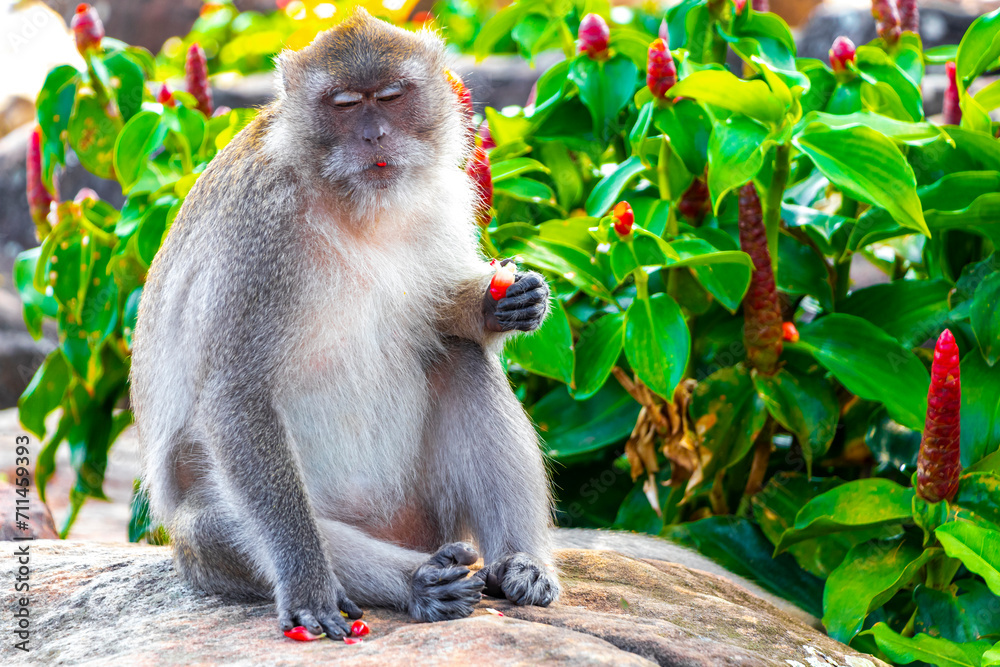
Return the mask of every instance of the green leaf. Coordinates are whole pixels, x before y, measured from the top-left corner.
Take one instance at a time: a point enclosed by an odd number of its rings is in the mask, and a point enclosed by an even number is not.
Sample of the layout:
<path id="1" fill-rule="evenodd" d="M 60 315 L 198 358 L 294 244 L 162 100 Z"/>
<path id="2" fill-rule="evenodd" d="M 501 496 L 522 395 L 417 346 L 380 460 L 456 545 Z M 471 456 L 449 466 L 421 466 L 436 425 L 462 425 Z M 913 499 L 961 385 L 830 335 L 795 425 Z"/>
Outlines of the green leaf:
<path id="1" fill-rule="evenodd" d="M 167 125 L 160 123 L 159 115 L 150 111 L 142 111 L 135 115 L 125 126 L 115 142 L 114 159 L 115 174 L 126 192 L 138 179 L 153 152 L 161 147 L 168 131 Z"/>
<path id="2" fill-rule="evenodd" d="M 937 528 L 935 535 L 949 556 L 959 559 L 971 571 L 982 576 L 990 590 L 996 595 L 1000 595 L 1000 531 L 987 529 L 962 520 L 947 523 Z"/>
<path id="3" fill-rule="evenodd" d="M 817 123 L 808 127 L 796 136 L 794 143 L 812 159 L 818 169 L 833 183 L 855 198 L 875 206 L 884 206 L 898 224 L 930 236 L 916 191 L 916 182 L 913 171 L 896 145 L 890 139 L 870 128 L 859 126 L 840 128 L 826 128 Z"/>
<path id="4" fill-rule="evenodd" d="M 505 355 L 510 359 L 532 373 L 555 379 L 573 386 L 574 352 L 572 334 L 567 316 L 561 301 L 556 300 L 541 327 L 533 333 L 515 336 L 509 339 L 505 347 Z"/>
<path id="5" fill-rule="evenodd" d="M 786 203 L 782 203 L 781 218 L 788 227 L 805 227 L 818 233 L 826 243 L 830 244 L 835 233 L 850 219 L 842 216 L 827 214 L 810 207 Z"/>
<path id="6" fill-rule="evenodd" d="M 585 209 L 588 215 L 595 217 L 600 217 L 606 214 L 618 200 L 619 196 L 632 178 L 644 171 L 646 167 L 638 156 L 634 155 L 619 164 L 615 171 L 601 179 L 591 192 L 585 205 Z"/>
<path id="7" fill-rule="evenodd" d="M 712 241 L 721 244 L 720 239 L 724 237 L 729 241 L 727 247 L 734 249 L 720 249 L 701 238 L 684 238 L 673 241 L 670 246 L 682 258 L 668 266 L 675 267 L 689 266 L 703 287 L 707 290 L 728 310 L 732 313 L 736 312 L 750 284 L 752 261 L 747 254 L 735 249 L 738 245 L 723 233 L 720 235 L 713 235 Z"/>
<path id="8" fill-rule="evenodd" d="M 772 142 L 767 141 L 768 130 L 750 118 L 739 116 L 734 116 L 717 123 L 712 132 L 708 147 L 708 183 L 712 201 L 713 210 L 718 214 L 720 204 L 727 193 L 753 179 L 763 164 L 764 156 Z"/>
<path id="9" fill-rule="evenodd" d="M 780 291 L 793 295 L 810 295 L 816 297 L 825 310 L 831 311 L 834 309 L 832 288 L 830 282 L 830 274 L 824 259 L 809 247 L 787 234 L 778 234 L 778 266 L 782 269 L 776 273 L 776 285 Z"/>
<path id="10" fill-rule="evenodd" d="M 151 265 L 153 259 L 161 244 L 167 229 L 168 218 L 171 208 L 172 202 L 167 203 L 159 203 L 147 209 L 138 227 L 135 237 L 135 243 L 138 256 L 147 266 Z"/>
<path id="11" fill-rule="evenodd" d="M 667 92 L 670 97 L 686 97 L 726 109 L 736 113 L 742 113 L 754 119 L 773 126 L 779 124 L 784 114 L 784 107 L 765 82 L 760 80 L 746 81 L 739 78 L 727 71 L 719 70 L 702 70 L 697 71 L 682 79 Z"/>
<path id="12" fill-rule="evenodd" d="M 50 70 L 36 99 L 36 117 L 42 132 L 44 179 L 47 186 L 52 185 L 52 176 L 54 165 L 52 158 L 61 165 L 65 165 L 65 149 L 63 133 L 67 130 L 75 99 L 80 74 L 73 66 L 61 65 Z"/>
<path id="13" fill-rule="evenodd" d="M 923 430 L 927 405 L 926 401 L 930 380 L 927 370 L 911 350 L 905 348 L 883 331 L 867 321 L 855 316 L 836 313 L 821 318 L 800 329 L 800 342 L 794 346 L 806 349 L 850 391 L 860 397 L 884 403 L 890 415 L 899 423 L 915 430 Z"/>
<path id="14" fill-rule="evenodd" d="M 950 322 L 948 297 L 951 287 L 945 280 L 898 280 L 890 283 L 878 284 L 854 291 L 845 299 L 839 302 L 837 312 L 863 318 L 880 328 L 893 337 L 905 348 L 916 347 L 938 334 Z"/>
<path id="15" fill-rule="evenodd" d="M 629 362 L 641 380 L 652 390 L 668 401 L 672 400 L 674 390 L 684 375 L 690 354 L 690 334 L 679 306 L 670 296 L 660 293 L 647 298 L 635 298 L 626 313 L 624 350 Z"/>
<path id="16" fill-rule="evenodd" d="M 833 533 L 849 532 L 889 525 L 898 525 L 912 520 L 912 502 L 914 491 L 885 478 L 868 478 L 845 483 L 813 499 L 800 510 L 796 517 L 794 526 L 783 533 L 776 547 L 776 554 L 784 551 L 788 546 L 810 538 Z"/>
<path id="17" fill-rule="evenodd" d="M 717 472 L 737 463 L 748 453 L 766 421 L 767 415 L 765 406 L 755 390 L 749 374 L 741 364 L 733 367 L 720 369 L 698 384 L 692 397 L 691 412 L 695 429 L 703 444 L 711 453 L 711 460 L 704 466 L 703 479 L 711 481 Z"/>
<path id="18" fill-rule="evenodd" d="M 115 94 L 118 107 L 124 121 L 130 120 L 141 108 L 144 89 L 144 80 L 142 68 L 137 64 L 124 52 L 117 52 L 104 58 L 104 64 L 110 74 L 118 79 L 118 84 Z"/>
<path id="19" fill-rule="evenodd" d="M 18 417 L 24 427 L 39 438 L 44 439 L 46 434 L 45 419 L 53 410 L 59 406 L 70 382 L 70 370 L 60 350 L 56 349 L 48 355 L 42 365 L 35 373 L 31 381 L 18 401 Z"/>
<path id="20" fill-rule="evenodd" d="M 99 103 L 95 96 L 81 94 L 76 96 L 76 101 L 68 126 L 68 134 L 69 144 L 77 154 L 82 165 L 90 172 L 102 178 L 113 179 L 113 168 L 114 148 L 116 139 L 122 126 L 122 120 L 118 117 L 112 118 L 108 116 L 103 105 Z"/>
<path id="21" fill-rule="evenodd" d="M 950 502 L 952 506 L 967 510 L 977 517 L 981 517 L 996 526 L 1000 526 L 1000 476 L 992 472 L 966 472 L 960 477 L 958 491 Z"/>
<path id="22" fill-rule="evenodd" d="M 591 398 L 583 401 L 575 401 L 568 393 L 568 387 L 560 386 L 545 396 L 531 408 L 531 417 L 537 428 L 546 454 L 553 459 L 562 460 L 595 451 L 627 437 L 634 427 L 641 407 L 617 382 L 609 382 Z"/>
<path id="23" fill-rule="evenodd" d="M 970 579 L 962 579 L 955 588 L 960 588 L 964 591 L 958 595 L 953 590 L 941 591 L 922 585 L 917 585 L 912 596 L 917 607 L 917 622 L 914 627 L 919 631 L 956 642 L 973 642 L 986 637 L 1000 635 L 1000 615 L 995 613 L 996 598 L 989 589 L 978 581 Z"/>
<path id="24" fill-rule="evenodd" d="M 630 101 L 635 90 L 638 72 L 636 65 L 627 57 L 619 54 L 604 62 L 594 61 L 582 53 L 570 63 L 569 78 L 578 86 L 580 99 L 590 112 L 594 125 L 594 134 L 606 142 L 612 132 L 612 125 L 619 113 Z"/>
<path id="25" fill-rule="evenodd" d="M 884 652 L 889 659 L 899 664 L 906 664 L 919 660 L 940 667 L 980 667 L 980 657 L 990 645 L 988 641 L 960 644 L 925 634 L 918 634 L 911 637 L 905 637 L 895 632 L 882 621 L 861 634 L 873 636 L 880 650 Z"/>
<path id="26" fill-rule="evenodd" d="M 777 422 L 796 435 L 806 461 L 807 473 L 811 475 L 813 462 L 826 454 L 835 434 L 840 411 L 840 407 L 831 384 L 820 375 L 793 374 L 784 368 L 771 376 L 753 373 L 754 386 L 770 412 Z"/>
<path id="27" fill-rule="evenodd" d="M 491 178 L 494 183 L 508 179 L 523 173 L 532 172 L 537 172 L 550 173 L 549 167 L 534 159 L 523 157 L 519 157 L 491 164 Z"/>
<path id="28" fill-rule="evenodd" d="M 555 141 L 545 141 L 539 149 L 542 159 L 550 171 L 550 176 L 555 186 L 559 205 L 566 210 L 570 210 L 578 206 L 584 192 L 584 184 L 579 166 L 564 143 Z"/>
<path id="29" fill-rule="evenodd" d="M 993 62 L 1000 56 L 1000 8 L 977 18 L 968 29 L 960 42 L 956 55 L 956 77 L 960 93 L 977 77 L 992 66 Z"/>
<path id="30" fill-rule="evenodd" d="M 659 267 L 673 263 L 678 254 L 662 239 L 637 228 L 633 228 L 632 238 L 628 241 L 617 241 L 612 243 L 610 254 L 611 258 L 611 266 L 616 278 L 620 282 L 638 268 L 646 266 L 654 266 Z"/>
<path id="31" fill-rule="evenodd" d="M 692 174 L 700 174 L 704 172 L 707 161 L 708 142 L 713 129 L 713 124 L 704 108 L 693 100 L 683 98 L 666 108 L 656 109 L 654 125 L 667 135 L 672 150 L 681 160 L 688 171 Z M 649 106 L 654 106 L 651 102 Z"/>
<path id="32" fill-rule="evenodd" d="M 547 239 L 519 234 L 504 241 L 501 248 L 504 254 L 520 256 L 524 262 L 537 268 L 555 273 L 592 296 L 609 301 L 614 301 L 609 284 L 614 278 L 599 265 L 591 254 L 574 247 Z M 498 232 L 509 226 L 499 227 Z"/>
<path id="33" fill-rule="evenodd" d="M 621 313 L 612 313 L 598 318 L 590 322 L 581 330 L 576 346 L 575 390 L 570 391 L 576 400 L 583 400 L 591 397 L 603 386 L 623 349 L 625 316 Z"/>
<path id="34" fill-rule="evenodd" d="M 926 122 L 912 122 L 898 120 L 868 111 L 858 111 L 850 114 L 832 114 L 820 112 L 812 112 L 806 115 L 802 122 L 803 126 L 817 122 L 829 128 L 857 127 L 861 126 L 870 128 L 890 138 L 905 144 L 914 145 L 922 145 L 930 143 L 941 138 L 951 140 L 939 126 Z"/>
<path id="35" fill-rule="evenodd" d="M 963 467 L 967 467 L 978 462 L 984 457 L 1000 448 L 1000 366 L 990 367 L 980 354 L 973 352 L 965 355 L 960 364 L 960 373 L 962 381 L 960 417 L 961 456 Z"/>
<path id="36" fill-rule="evenodd" d="M 879 47 L 863 45 L 857 48 L 856 57 L 856 64 L 864 83 L 877 87 L 880 93 L 891 95 L 906 116 L 905 120 L 920 121 L 923 117 L 922 100 L 918 85 Z"/>
<path id="37" fill-rule="evenodd" d="M 860 631 L 868 614 L 885 604 L 898 591 L 912 582 L 927 562 L 941 553 L 938 549 L 924 549 L 919 538 L 900 537 L 896 539 L 868 542 L 856 545 L 848 554 L 842 563 L 828 578 L 824 591 L 824 608 L 823 623 L 828 635 L 846 644 Z"/>
<path id="38" fill-rule="evenodd" d="M 495 186 L 495 193 L 505 195 L 517 200 L 535 203 L 555 204 L 555 196 L 552 190 L 545 184 L 532 179 L 516 177 L 504 180 Z"/>
<path id="39" fill-rule="evenodd" d="M 996 272 L 984 278 L 976 290 L 972 304 L 970 317 L 973 330 L 981 352 L 989 365 L 993 366 L 1000 357 L 1000 272 Z"/>
<path id="40" fill-rule="evenodd" d="M 139 286 L 134 289 L 129 295 L 126 301 L 123 311 L 123 328 L 122 335 L 129 350 L 131 350 L 133 337 L 138 315 L 138 310 L 143 287 Z"/>

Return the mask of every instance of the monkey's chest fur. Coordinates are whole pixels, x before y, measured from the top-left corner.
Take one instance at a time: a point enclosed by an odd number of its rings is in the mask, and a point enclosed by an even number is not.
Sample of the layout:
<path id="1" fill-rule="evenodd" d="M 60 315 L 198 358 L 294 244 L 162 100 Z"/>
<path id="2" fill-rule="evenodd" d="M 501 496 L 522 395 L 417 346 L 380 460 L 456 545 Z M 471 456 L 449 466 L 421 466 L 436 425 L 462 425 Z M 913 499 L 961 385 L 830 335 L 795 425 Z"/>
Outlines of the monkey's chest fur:
<path id="1" fill-rule="evenodd" d="M 283 383 L 279 399 L 312 503 L 320 515 L 373 528 L 398 542 L 407 542 L 404 527 L 414 528 L 424 522 L 418 485 L 422 463 L 422 435 L 431 402 L 424 361 L 441 347 L 430 315 L 437 310 L 441 283 L 436 274 L 447 272 L 448 258 L 433 256 L 432 249 L 413 244 L 397 244 L 391 247 L 334 243 L 318 246 L 307 272 L 306 298 L 299 309 L 298 336 L 289 345 L 287 382 Z"/>

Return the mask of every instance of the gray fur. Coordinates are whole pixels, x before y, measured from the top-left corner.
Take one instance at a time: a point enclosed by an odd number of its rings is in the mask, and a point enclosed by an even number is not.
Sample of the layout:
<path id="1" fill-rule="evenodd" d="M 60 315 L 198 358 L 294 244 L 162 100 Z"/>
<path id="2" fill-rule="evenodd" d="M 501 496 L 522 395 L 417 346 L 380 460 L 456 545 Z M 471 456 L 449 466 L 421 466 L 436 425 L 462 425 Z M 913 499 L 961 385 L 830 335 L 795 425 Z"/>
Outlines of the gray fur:
<path id="1" fill-rule="evenodd" d="M 484 582 L 466 574 L 474 548 L 452 543 L 472 539 L 489 565 L 529 553 L 534 574 L 516 585 L 516 601 L 547 605 L 559 592 L 548 545 L 551 499 L 534 431 L 495 355 L 508 331 L 537 329 L 547 308 L 548 289 L 538 273 L 519 274 L 509 298 L 494 304 L 501 324 L 488 327 L 484 296 L 493 271 L 478 252 L 473 216 L 474 188 L 460 166 L 466 154 L 464 117 L 443 75 L 443 45 L 433 33 L 406 33 L 360 12 L 300 52 L 281 55 L 281 93 L 210 164 L 189 194 L 149 272 L 140 307 L 132 359 L 132 400 L 143 453 L 143 480 L 154 516 L 171 532 L 179 571 L 193 586 L 223 594 L 274 598 L 282 630 L 298 625 L 336 637 L 349 631 L 339 611 L 356 618 L 362 605 L 390 605 L 425 620 L 468 616 Z M 332 89 L 372 91 L 399 80 L 408 82 L 407 97 L 394 106 L 366 102 L 351 126 L 352 112 L 330 111 L 326 95 Z M 392 176 L 370 171 L 373 159 L 389 161 Z M 365 54 L 345 68 L 346 54 Z"/>

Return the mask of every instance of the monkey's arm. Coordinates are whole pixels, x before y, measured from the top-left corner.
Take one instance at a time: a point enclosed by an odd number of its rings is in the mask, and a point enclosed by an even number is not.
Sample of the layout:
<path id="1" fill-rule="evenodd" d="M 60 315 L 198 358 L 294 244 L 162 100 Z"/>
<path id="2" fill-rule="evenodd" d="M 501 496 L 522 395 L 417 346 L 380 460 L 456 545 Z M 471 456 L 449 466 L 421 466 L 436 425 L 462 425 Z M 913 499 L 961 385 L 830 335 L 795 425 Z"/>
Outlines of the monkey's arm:
<path id="1" fill-rule="evenodd" d="M 460 283 L 453 288 L 449 300 L 439 316 L 439 328 L 443 333 L 474 341 L 486 347 L 502 339 L 504 333 L 516 331 L 533 331 L 540 326 L 548 312 L 549 289 L 543 277 L 535 272 L 517 272 L 514 284 L 508 288 L 505 296 L 499 300 L 494 300 L 489 291 L 492 273 Z"/>

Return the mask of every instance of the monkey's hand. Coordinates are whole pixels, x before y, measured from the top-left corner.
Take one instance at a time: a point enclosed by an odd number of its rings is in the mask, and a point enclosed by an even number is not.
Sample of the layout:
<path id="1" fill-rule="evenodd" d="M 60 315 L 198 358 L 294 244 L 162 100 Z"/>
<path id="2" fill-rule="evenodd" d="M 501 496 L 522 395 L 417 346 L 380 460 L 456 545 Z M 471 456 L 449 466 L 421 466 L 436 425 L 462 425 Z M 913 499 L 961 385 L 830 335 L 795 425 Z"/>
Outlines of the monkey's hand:
<path id="1" fill-rule="evenodd" d="M 540 327 L 548 312 L 549 289 L 543 277 L 538 272 L 518 272 L 515 276 L 515 282 L 507 288 L 505 296 L 499 300 L 494 300 L 489 291 L 485 292 L 483 299 L 483 310 L 486 328 L 492 332 L 525 331 L 533 331 Z"/>
<path id="2" fill-rule="evenodd" d="M 483 581 L 475 577 L 468 577 L 470 570 L 466 566 L 475 563 L 480 556 L 470 544 L 460 542 L 443 545 L 429 560 L 414 571 L 411 586 L 411 598 L 408 611 L 413 618 L 423 621 L 435 621 L 457 619 L 469 616 L 482 596 Z"/>
<path id="3" fill-rule="evenodd" d="M 475 576 L 483 580 L 485 585 L 483 592 L 492 597 L 505 598 L 517 605 L 526 605 L 547 606 L 559 596 L 561 588 L 555 574 L 527 553 L 516 553 L 491 563 L 477 572 Z"/>
<path id="4" fill-rule="evenodd" d="M 318 585 L 314 580 L 304 581 L 298 586 L 292 586 L 279 584 L 275 592 L 280 629 L 284 632 L 298 626 L 303 626 L 314 635 L 325 633 L 331 638 L 338 638 L 350 635 L 350 627 L 343 617 L 341 611 L 345 612 L 350 619 L 359 619 L 364 612 L 348 598 L 342 585 L 335 578 L 331 581 Z"/>

